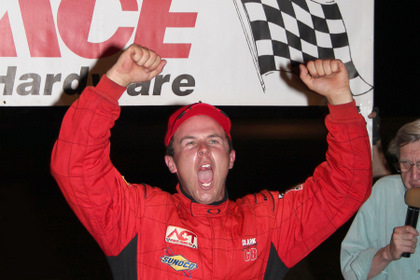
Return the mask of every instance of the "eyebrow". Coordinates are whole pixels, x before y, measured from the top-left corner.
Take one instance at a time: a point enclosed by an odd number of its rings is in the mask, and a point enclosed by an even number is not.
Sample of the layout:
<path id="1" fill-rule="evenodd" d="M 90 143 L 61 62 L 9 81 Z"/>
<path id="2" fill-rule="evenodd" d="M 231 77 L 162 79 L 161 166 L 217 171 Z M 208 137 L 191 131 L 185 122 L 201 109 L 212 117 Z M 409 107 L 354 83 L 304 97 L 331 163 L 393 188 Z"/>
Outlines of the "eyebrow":
<path id="1" fill-rule="evenodd" d="M 179 142 L 181 143 L 186 140 L 194 140 L 198 138 L 199 137 L 193 136 L 185 136 L 181 138 Z M 213 138 L 218 138 L 223 139 L 225 138 L 221 135 L 217 134 L 211 134 L 205 137 L 206 139 Z"/>
<path id="2" fill-rule="evenodd" d="M 198 137 L 190 136 L 185 136 L 181 138 L 179 142 L 181 143 L 186 140 L 193 140 L 197 138 Z"/>

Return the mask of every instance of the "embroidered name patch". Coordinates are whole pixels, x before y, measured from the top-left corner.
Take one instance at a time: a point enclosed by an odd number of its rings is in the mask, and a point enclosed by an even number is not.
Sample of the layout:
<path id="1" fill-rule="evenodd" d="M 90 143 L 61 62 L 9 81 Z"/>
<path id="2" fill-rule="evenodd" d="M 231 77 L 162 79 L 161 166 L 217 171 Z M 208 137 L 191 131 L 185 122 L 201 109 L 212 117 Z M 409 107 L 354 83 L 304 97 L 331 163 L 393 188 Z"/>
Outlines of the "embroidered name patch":
<path id="1" fill-rule="evenodd" d="M 252 246 L 257 244 L 256 239 L 257 238 L 251 238 L 249 239 L 242 239 L 242 246 L 246 247 L 247 246 Z"/>
<path id="2" fill-rule="evenodd" d="M 249 238 L 245 239 L 242 239 L 242 245 L 244 249 L 243 250 L 244 254 L 244 258 L 245 262 L 254 261 L 257 259 L 258 255 L 257 248 L 255 248 L 257 244 L 257 242 L 256 238 Z"/>

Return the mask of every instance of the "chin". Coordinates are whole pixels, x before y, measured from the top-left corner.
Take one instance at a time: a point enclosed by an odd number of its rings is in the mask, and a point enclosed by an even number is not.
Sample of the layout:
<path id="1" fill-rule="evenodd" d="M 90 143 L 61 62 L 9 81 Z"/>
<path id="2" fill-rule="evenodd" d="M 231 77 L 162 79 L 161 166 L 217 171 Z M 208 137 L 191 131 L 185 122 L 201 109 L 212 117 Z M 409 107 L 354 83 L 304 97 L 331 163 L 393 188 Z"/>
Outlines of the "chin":
<path id="1" fill-rule="evenodd" d="M 214 202 L 218 201 L 216 196 L 210 191 L 211 192 L 206 191 L 208 192 L 198 192 L 195 198 L 194 196 L 194 199 L 198 202 L 202 204 L 210 204 Z"/>
<path id="2" fill-rule="evenodd" d="M 214 199 L 206 199 L 201 198 L 199 199 L 194 199 L 201 204 L 210 204 L 214 202 Z"/>

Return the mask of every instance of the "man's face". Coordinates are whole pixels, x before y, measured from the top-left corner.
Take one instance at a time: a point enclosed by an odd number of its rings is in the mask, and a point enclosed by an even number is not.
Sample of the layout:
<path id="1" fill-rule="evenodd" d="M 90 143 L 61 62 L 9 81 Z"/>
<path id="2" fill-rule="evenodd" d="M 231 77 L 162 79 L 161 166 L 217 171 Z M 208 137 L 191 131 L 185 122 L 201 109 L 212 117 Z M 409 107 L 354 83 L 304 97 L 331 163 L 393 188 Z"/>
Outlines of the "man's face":
<path id="1" fill-rule="evenodd" d="M 225 183 L 228 172 L 233 166 L 235 158 L 235 150 L 229 151 L 229 144 L 225 132 L 220 124 L 212 118 L 207 116 L 194 116 L 185 121 L 178 129 L 173 136 L 173 140 L 174 156 L 165 156 L 165 161 L 170 171 L 177 174 L 180 183 L 184 191 L 192 197 L 196 201 L 203 204 L 210 204 L 222 200 L 225 194 Z"/>
<path id="2" fill-rule="evenodd" d="M 420 141 L 416 141 L 408 144 L 400 148 L 400 161 L 409 161 L 413 163 L 420 161 Z M 409 172 L 401 173 L 402 180 L 406 188 L 409 189 L 417 187 L 420 187 L 420 170 L 416 166 L 412 166 L 412 168 Z"/>

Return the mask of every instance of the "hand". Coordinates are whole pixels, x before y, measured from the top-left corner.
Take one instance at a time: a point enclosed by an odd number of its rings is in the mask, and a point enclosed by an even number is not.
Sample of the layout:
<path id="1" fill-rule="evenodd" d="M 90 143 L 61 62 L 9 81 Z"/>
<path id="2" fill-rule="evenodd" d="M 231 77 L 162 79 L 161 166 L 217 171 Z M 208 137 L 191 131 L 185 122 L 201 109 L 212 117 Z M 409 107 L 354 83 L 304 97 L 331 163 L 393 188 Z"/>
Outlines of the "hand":
<path id="1" fill-rule="evenodd" d="M 386 248 L 387 255 L 390 260 L 399 260 L 404 252 L 414 253 L 418 239 L 416 237 L 420 235 L 417 230 L 410 226 L 403 226 L 399 227 L 396 227 L 393 232 L 390 244 Z"/>
<path id="2" fill-rule="evenodd" d="M 306 66 L 302 64 L 300 66 L 300 78 L 308 87 L 310 89 L 326 97 L 329 103 L 333 105 L 337 105 L 352 102 L 353 98 L 350 90 L 348 73 L 344 64 L 339 60 L 320 60 L 309 61 Z"/>
<path id="3" fill-rule="evenodd" d="M 107 71 L 106 76 L 113 81 L 121 86 L 126 87 L 130 84 L 148 81 L 157 76 L 162 70 L 166 62 L 158 55 L 153 51 L 133 43 L 132 45 L 125 50 L 120 56 L 116 63 Z"/>

